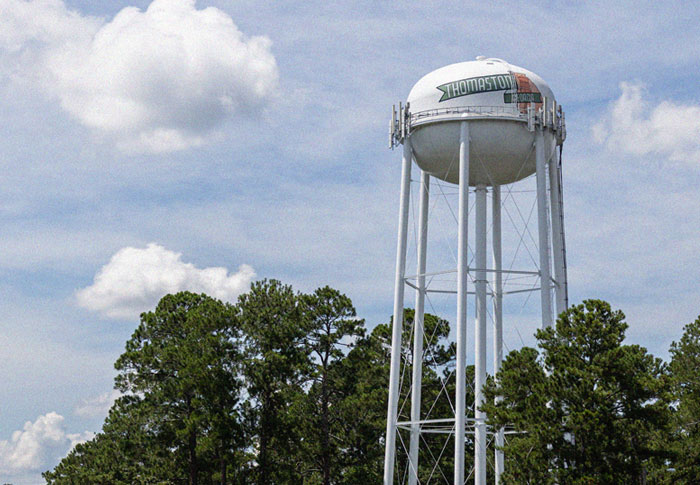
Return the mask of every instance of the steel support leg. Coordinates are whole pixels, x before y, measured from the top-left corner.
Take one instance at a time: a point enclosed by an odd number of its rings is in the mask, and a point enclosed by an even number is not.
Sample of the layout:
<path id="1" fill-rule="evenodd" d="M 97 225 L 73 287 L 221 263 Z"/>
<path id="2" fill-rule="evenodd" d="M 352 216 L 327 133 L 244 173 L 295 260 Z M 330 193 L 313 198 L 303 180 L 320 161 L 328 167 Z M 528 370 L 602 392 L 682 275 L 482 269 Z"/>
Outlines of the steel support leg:
<path id="1" fill-rule="evenodd" d="M 406 250 L 410 189 L 410 180 L 412 160 L 412 150 L 409 138 L 404 141 L 403 150 L 402 171 L 397 248 L 394 301 L 392 331 L 392 346 L 388 403 L 384 470 L 384 485 L 393 485 L 397 423 L 399 381 L 401 357 L 401 343 L 403 320 Z"/>
<path id="2" fill-rule="evenodd" d="M 549 162 L 550 198 L 550 203 L 552 235 L 552 254 L 554 273 L 554 279 L 556 283 L 555 290 L 555 306 L 557 315 L 566 310 L 567 306 L 565 264 L 563 223 L 560 178 L 558 157 L 556 150 Z"/>
<path id="3" fill-rule="evenodd" d="M 549 233 L 548 220 L 546 166 L 545 153 L 545 138 L 542 128 L 538 127 L 535 138 L 536 166 L 537 200 L 538 219 L 540 274 L 541 290 L 541 306 L 542 328 L 546 328 L 552 326 L 551 280 L 549 246 Z"/>

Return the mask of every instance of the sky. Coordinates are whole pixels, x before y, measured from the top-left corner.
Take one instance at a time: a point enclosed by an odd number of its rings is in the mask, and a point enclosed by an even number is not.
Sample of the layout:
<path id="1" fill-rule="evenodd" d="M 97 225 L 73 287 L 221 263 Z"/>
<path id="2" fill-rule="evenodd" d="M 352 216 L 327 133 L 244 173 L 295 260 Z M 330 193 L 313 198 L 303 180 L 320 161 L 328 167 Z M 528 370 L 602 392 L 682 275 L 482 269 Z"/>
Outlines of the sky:
<path id="1" fill-rule="evenodd" d="M 566 111 L 568 137 L 562 154 L 570 302 L 597 297 L 626 312 L 629 339 L 666 360 L 670 343 L 700 314 L 700 113 L 700 35 L 698 2 L 346 2 L 266 2 L 214 0 L 0 0 L 0 362 L 0 481 L 32 485 L 75 444 L 97 433 L 113 399 L 113 365 L 144 312 L 168 292 L 192 290 L 233 302 L 255 279 L 277 278 L 304 293 L 328 284 L 349 295 L 369 328 L 388 320 L 392 305 L 401 151 L 389 151 L 387 128 L 391 105 L 405 99 L 416 80 L 436 68 L 482 55 L 504 59 L 542 75 Z M 506 348 L 528 344 L 537 325 L 536 308 L 527 301 L 506 315 Z M 430 309 L 452 318 L 447 302 L 436 302 Z"/>

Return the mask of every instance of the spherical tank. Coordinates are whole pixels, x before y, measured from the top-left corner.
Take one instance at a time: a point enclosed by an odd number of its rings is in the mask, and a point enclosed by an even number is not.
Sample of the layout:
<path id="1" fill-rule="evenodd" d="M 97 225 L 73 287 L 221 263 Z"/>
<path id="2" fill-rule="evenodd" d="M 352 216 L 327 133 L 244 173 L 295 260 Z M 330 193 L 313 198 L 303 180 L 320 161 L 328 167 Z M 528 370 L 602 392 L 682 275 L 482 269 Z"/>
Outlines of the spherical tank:
<path id="1" fill-rule="evenodd" d="M 548 85 L 536 74 L 498 59 L 480 57 L 475 61 L 457 63 L 440 68 L 426 75 L 415 84 L 407 99 L 410 112 L 410 139 L 417 164 L 431 175 L 447 182 L 458 183 L 459 165 L 460 122 L 469 121 L 469 185 L 491 185 L 511 184 L 535 172 L 535 156 L 534 143 L 537 130 L 533 128 L 532 119 L 544 105 L 546 109 L 556 105 L 553 94 Z M 545 151 L 549 156 L 555 148 L 557 141 L 552 130 L 545 127 L 544 132 Z"/>

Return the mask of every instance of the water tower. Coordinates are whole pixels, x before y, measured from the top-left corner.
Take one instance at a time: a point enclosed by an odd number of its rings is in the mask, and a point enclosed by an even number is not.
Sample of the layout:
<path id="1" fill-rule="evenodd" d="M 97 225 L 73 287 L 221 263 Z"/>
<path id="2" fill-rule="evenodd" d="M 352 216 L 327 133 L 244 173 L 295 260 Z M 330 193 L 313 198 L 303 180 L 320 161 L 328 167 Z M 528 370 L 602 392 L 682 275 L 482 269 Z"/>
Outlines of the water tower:
<path id="1" fill-rule="evenodd" d="M 540 294 L 541 327 L 551 326 L 554 310 L 558 314 L 567 308 L 566 264 L 562 210 L 560 149 L 566 136 L 564 114 L 548 85 L 536 74 L 501 60 L 479 56 L 476 61 L 452 64 L 429 73 L 415 84 L 406 102 L 393 110 L 391 125 L 391 147 L 403 145 L 403 151 L 392 336 L 392 351 L 386 439 L 384 485 L 394 485 L 396 478 L 414 485 L 418 483 L 418 463 L 421 435 L 438 422 L 454 440 L 454 472 L 452 485 L 465 483 L 465 438 L 468 432 L 474 435 L 474 484 L 485 485 L 487 470 L 487 441 L 490 436 L 496 445 L 503 445 L 503 430 L 487 430 L 485 416 L 477 407 L 483 402 L 482 388 L 486 380 L 487 299 L 490 295 L 492 305 L 494 373 L 498 371 L 503 353 L 503 299 L 511 293 L 504 290 L 503 278 L 515 274 L 536 277 L 537 286 L 529 289 Z M 427 420 L 421 409 L 424 298 L 430 291 L 425 279 L 438 273 L 426 271 L 429 200 L 431 178 L 442 184 L 454 184 L 458 192 L 456 269 L 450 268 L 455 274 L 456 311 L 452 315 L 456 330 L 456 347 L 454 415 Z M 536 267 L 527 269 L 504 269 L 502 261 L 501 190 L 535 174 L 536 198 L 537 250 Z M 412 367 L 410 420 L 398 420 L 399 384 L 401 365 L 404 291 L 407 283 L 416 290 Z M 416 276 L 406 276 L 407 237 L 413 161 L 420 170 L 418 214 Z M 467 309 L 469 295 L 475 296 L 474 364 L 475 368 L 473 418 L 467 416 L 466 389 L 467 335 Z M 411 434 L 400 478 L 395 471 L 397 460 L 397 432 L 400 428 Z M 491 265 L 487 261 L 487 192 L 491 195 Z M 468 228 L 470 219 L 474 220 L 475 228 L 472 266 L 468 259 Z M 493 468 L 497 484 L 503 469 L 504 455 L 496 450 Z M 470 191 L 475 192 L 475 206 L 470 215 Z"/>

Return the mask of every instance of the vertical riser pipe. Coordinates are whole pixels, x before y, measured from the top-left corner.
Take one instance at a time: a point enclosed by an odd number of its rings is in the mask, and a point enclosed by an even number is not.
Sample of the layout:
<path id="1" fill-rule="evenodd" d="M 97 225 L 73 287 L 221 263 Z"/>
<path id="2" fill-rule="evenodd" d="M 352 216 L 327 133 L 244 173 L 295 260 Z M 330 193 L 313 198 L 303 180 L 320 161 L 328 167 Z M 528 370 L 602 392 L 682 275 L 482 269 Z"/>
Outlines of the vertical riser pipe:
<path id="1" fill-rule="evenodd" d="M 455 435 L 454 464 L 454 484 L 464 484 L 466 397 L 466 348 L 467 342 L 466 329 L 467 317 L 468 241 L 469 181 L 469 123 L 463 120 L 460 124 L 459 176 L 458 264 L 457 312 L 456 357 Z"/>
<path id="2" fill-rule="evenodd" d="M 420 437 L 420 426 L 418 422 L 421 416 L 421 397 L 424 327 L 425 280 L 426 264 L 430 177 L 427 172 L 421 171 L 419 221 L 418 228 L 419 232 L 417 254 L 417 270 L 418 274 L 415 306 L 414 329 L 413 364 L 411 408 L 411 432 L 409 450 L 409 485 L 416 485 L 418 481 L 418 464 Z"/>
<path id="3" fill-rule="evenodd" d="M 486 290 L 487 282 L 486 277 L 487 255 L 487 195 L 485 186 L 481 185 L 476 188 L 475 227 L 475 279 L 476 307 L 475 330 L 475 399 L 474 406 L 475 428 L 475 485 L 486 485 L 486 460 L 487 442 L 485 418 L 485 413 L 479 409 L 484 402 L 483 387 L 486 381 L 486 345 L 487 299 Z"/>
<path id="4" fill-rule="evenodd" d="M 493 318 L 494 322 L 493 337 L 493 369 L 494 376 L 499 372 L 503 356 L 503 345 L 502 322 L 503 310 L 502 303 L 503 297 L 502 290 L 502 246 L 501 223 L 501 193 L 500 186 L 495 185 L 493 189 L 492 206 L 492 233 L 493 273 Z M 494 453 L 495 463 L 495 485 L 500 485 L 500 479 L 504 469 L 504 456 L 501 450 L 496 449 Z M 497 448 L 503 446 L 504 434 L 502 429 L 496 431 L 495 442 Z"/>

